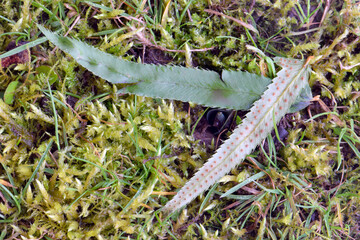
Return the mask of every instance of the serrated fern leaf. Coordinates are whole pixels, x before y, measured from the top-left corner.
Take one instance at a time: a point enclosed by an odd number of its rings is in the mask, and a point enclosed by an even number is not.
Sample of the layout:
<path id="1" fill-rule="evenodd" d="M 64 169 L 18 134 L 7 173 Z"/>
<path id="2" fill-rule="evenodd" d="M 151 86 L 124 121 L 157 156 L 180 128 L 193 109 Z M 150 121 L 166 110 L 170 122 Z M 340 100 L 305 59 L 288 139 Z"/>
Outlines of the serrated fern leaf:
<path id="1" fill-rule="evenodd" d="M 302 88 L 308 84 L 308 80 L 311 69 L 303 61 L 291 59 L 275 58 L 275 62 L 283 68 L 264 93 L 260 100 L 256 101 L 244 120 L 242 124 L 237 127 L 232 134 L 209 160 L 185 185 L 170 202 L 167 203 L 163 210 L 167 212 L 174 212 L 189 203 L 193 199 L 207 189 L 227 173 L 233 168 L 242 162 L 246 155 L 250 154 L 253 150 L 273 129 L 273 121 L 277 122 L 288 112 L 291 105 L 296 99 Z"/>
<path id="2" fill-rule="evenodd" d="M 156 98 L 170 99 L 196 103 L 204 106 L 225 108 L 239 110 L 245 110 L 249 109 L 253 102 L 260 98 L 261 95 L 265 90 L 271 79 L 246 72 L 223 72 L 223 80 L 218 77 L 214 78 L 207 77 L 205 73 L 209 71 L 196 69 L 192 69 L 180 67 L 167 67 L 161 66 L 167 70 L 179 77 L 175 78 L 155 78 L 142 81 L 134 85 L 119 90 L 119 93 L 129 93 L 144 96 Z M 184 74 L 185 71 L 190 74 Z M 204 74 L 200 72 L 202 70 Z"/>
<path id="3" fill-rule="evenodd" d="M 120 59 L 114 56 L 101 51 L 80 41 L 55 34 L 38 25 L 39 28 L 50 41 L 58 47 L 72 56 L 80 64 L 98 76 L 112 83 L 136 83 L 122 89 L 118 93 L 127 93 L 156 98 L 170 99 L 196 103 L 204 106 L 226 108 L 238 110 L 247 110 L 255 100 L 259 99 L 262 94 L 271 80 L 268 78 L 245 72 L 234 72 L 224 71 L 221 78 L 217 72 L 198 69 L 187 68 L 178 66 L 166 66 L 136 63 Z"/>

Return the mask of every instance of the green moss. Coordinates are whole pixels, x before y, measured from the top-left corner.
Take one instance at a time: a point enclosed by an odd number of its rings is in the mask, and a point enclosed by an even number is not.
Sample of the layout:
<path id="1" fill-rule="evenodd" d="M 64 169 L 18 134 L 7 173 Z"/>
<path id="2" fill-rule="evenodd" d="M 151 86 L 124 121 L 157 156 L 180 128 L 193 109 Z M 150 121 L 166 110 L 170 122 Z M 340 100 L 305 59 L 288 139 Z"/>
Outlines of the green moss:
<path id="1" fill-rule="evenodd" d="M 140 7 L 141 3 L 129 2 L 122 4 L 98 1 L 99 6 L 90 6 L 84 2 L 62 1 L 16 1 L 9 0 L 1 2 L 1 53 L 5 52 L 5 46 L 12 40 L 35 41 L 39 36 L 34 23 L 40 23 L 53 30 L 62 29 L 70 35 L 98 47 L 117 42 L 106 51 L 132 61 L 142 58 L 149 48 L 166 52 L 152 57 L 162 62 L 164 56 L 174 65 L 183 65 L 185 61 L 184 43 L 188 44 L 191 51 L 192 66 L 217 70 L 229 69 L 268 73 L 262 58 L 245 49 L 247 44 L 256 47 L 270 55 L 274 53 L 292 57 L 313 55 L 319 58 L 312 67 L 314 71 L 311 81 L 314 95 L 318 94 L 328 107 L 351 129 L 351 123 L 355 125 L 347 143 L 343 139 L 338 149 L 337 144 L 342 127 L 337 126 L 329 115 L 314 118 L 312 123 L 303 121 L 309 118 L 308 111 L 302 111 L 294 121 L 285 147 L 279 152 L 274 151 L 268 156 L 257 154 L 226 176 L 207 201 L 204 194 L 191 203 L 184 212 L 165 220 L 161 213 L 155 211 L 170 199 L 169 193 L 182 186 L 209 157 L 205 147 L 188 135 L 190 117 L 182 104 L 131 96 L 117 96 L 115 87 L 103 80 L 96 78 L 61 52 L 46 44 L 31 49 L 31 62 L 22 69 L 7 68 L 0 71 L 0 88 L 2 93 L 11 81 L 19 80 L 12 105 L 0 103 L 0 189 L 1 193 L 0 212 L 1 237 L 38 238 L 45 236 L 54 239 L 87 239 L 91 238 L 116 239 L 150 239 L 159 237 L 185 239 L 200 238 L 235 239 L 272 238 L 298 238 L 302 235 L 309 239 L 359 238 L 357 217 L 359 213 L 359 157 L 351 147 L 359 148 L 357 124 L 359 120 L 359 56 L 358 52 L 359 6 L 349 1 L 333 1 L 328 12 L 324 13 L 325 4 L 318 1 L 288 1 L 258 1 L 251 7 L 242 2 L 218 1 L 193 1 L 186 10 L 187 1 L 171 1 L 167 18 L 163 21 L 165 5 Z M 59 79 L 51 86 L 58 122 L 55 124 L 46 76 L 35 76 L 35 69 L 42 65 L 52 66 Z M 264 175 L 226 198 L 219 198 L 219 194 L 225 193 L 245 178 L 266 171 Z M 204 9 L 211 9 L 253 25 L 259 31 L 259 35 L 246 30 L 228 18 L 206 13 Z M 58 132 L 60 150 L 54 143 L 48 154 L 45 150 L 51 140 L 55 140 L 55 128 Z M 309 110 L 313 117 L 326 110 L 315 103 Z M 128 14 L 119 18 L 110 18 L 114 12 L 100 8 L 113 8 Z M 122 35 L 145 26 L 145 30 L 126 39 Z M 319 6 L 317 13 L 308 18 L 307 8 L 311 13 Z M 93 17 L 100 14 L 107 18 L 100 21 Z M 338 150 L 340 154 L 340 169 L 338 163 Z M 204 211 L 198 212 L 202 203 Z M 28 182 L 30 186 L 23 191 Z M 36 169 L 36 175 L 30 179 Z"/>

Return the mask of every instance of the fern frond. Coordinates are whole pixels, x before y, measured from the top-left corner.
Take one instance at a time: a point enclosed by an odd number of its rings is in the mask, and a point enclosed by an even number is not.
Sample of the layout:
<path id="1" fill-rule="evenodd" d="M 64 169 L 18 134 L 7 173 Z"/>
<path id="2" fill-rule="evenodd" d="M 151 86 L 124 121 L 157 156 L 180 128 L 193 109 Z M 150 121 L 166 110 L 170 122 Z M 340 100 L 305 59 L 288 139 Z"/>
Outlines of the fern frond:
<path id="1" fill-rule="evenodd" d="M 308 84 L 308 80 L 311 69 L 302 61 L 293 59 L 275 58 L 275 62 L 283 68 L 264 93 L 260 100 L 256 101 L 248 114 L 242 124 L 237 127 L 232 134 L 209 160 L 185 185 L 169 203 L 162 209 L 167 212 L 174 212 L 187 204 L 216 182 L 233 168 L 242 162 L 246 155 L 250 154 L 253 150 L 273 129 L 273 122 L 277 122 L 289 111 L 290 107 L 295 101 L 302 88 Z"/>
<path id="2" fill-rule="evenodd" d="M 224 71 L 221 78 L 217 72 L 193 68 L 187 68 L 179 66 L 169 66 L 144 64 L 123 60 L 99 50 L 80 41 L 55 34 L 38 25 L 39 28 L 51 42 L 61 49 L 69 54 L 80 64 L 98 76 L 112 83 L 133 84 L 119 90 L 118 93 L 127 93 L 156 98 L 170 99 L 196 103 L 204 106 L 224 108 L 240 110 L 248 110 L 252 103 L 258 99 L 265 90 L 267 85 L 272 81 L 269 78 L 241 71 L 236 72 Z"/>

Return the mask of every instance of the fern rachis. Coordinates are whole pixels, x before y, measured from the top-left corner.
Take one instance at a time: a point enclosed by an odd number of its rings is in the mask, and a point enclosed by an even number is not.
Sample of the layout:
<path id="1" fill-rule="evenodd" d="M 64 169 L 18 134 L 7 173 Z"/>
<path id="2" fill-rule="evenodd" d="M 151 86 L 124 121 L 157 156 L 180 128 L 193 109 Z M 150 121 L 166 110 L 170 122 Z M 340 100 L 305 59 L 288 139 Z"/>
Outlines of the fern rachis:
<path id="1" fill-rule="evenodd" d="M 253 150 L 273 129 L 273 122 L 277 122 L 286 114 L 300 92 L 302 88 L 306 85 L 311 70 L 307 63 L 303 61 L 293 59 L 275 58 L 275 61 L 283 68 L 264 93 L 260 100 L 256 101 L 244 120 L 234 131 L 230 138 L 224 142 L 220 148 L 208 161 L 185 185 L 170 202 L 167 203 L 163 210 L 167 212 L 173 212 L 187 204 L 226 174 L 234 167 L 242 162 L 246 155 L 250 154 Z"/>

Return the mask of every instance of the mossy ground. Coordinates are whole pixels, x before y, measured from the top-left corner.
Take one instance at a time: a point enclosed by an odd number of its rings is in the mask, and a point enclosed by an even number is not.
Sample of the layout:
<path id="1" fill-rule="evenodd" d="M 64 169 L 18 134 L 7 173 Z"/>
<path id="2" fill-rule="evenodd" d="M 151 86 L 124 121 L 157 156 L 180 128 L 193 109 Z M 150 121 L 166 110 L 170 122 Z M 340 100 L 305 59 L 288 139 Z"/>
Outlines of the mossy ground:
<path id="1" fill-rule="evenodd" d="M 360 85 L 360 4 L 355 1 L 296 1 L 290 0 L 264 1 L 75 1 L 18 1 L 6 0 L 0 4 L 0 52 L 5 53 L 9 51 L 8 45 L 34 43 L 42 39 L 36 23 L 79 39 L 110 53 L 128 60 L 148 63 L 181 65 L 216 70 L 226 69 L 241 70 L 269 75 L 266 60 L 245 46 L 257 47 L 269 56 L 279 55 L 296 58 L 317 57 L 310 82 L 314 96 L 320 95 L 308 108 L 285 118 L 282 124 L 289 133 L 284 146 L 269 137 L 264 148 L 260 148 L 240 166 L 224 177 L 220 183 L 187 206 L 186 210 L 168 219 L 158 211 L 209 157 L 214 148 L 195 139 L 192 131 L 203 110 L 199 107 L 183 103 L 116 94 L 117 87 L 95 76 L 76 63 L 73 59 L 46 42 L 26 50 L 19 55 L 3 58 L 0 76 L 0 90 L 3 95 L 0 106 L 0 239 L 276 239 L 360 239 L 359 133 L 360 107 L 358 98 Z M 238 189 L 226 197 L 218 197 L 236 185 Z M 248 178 L 254 180 L 245 185 L 237 185 Z M 196 135 L 206 140 L 200 131 Z"/>

